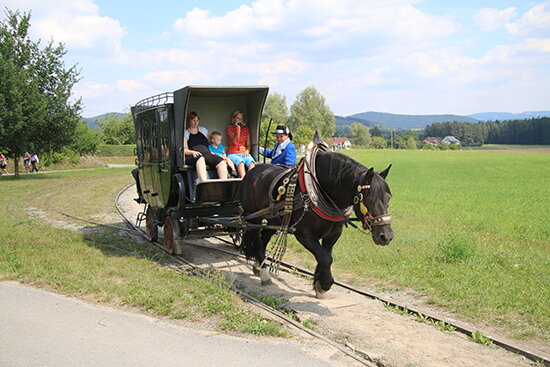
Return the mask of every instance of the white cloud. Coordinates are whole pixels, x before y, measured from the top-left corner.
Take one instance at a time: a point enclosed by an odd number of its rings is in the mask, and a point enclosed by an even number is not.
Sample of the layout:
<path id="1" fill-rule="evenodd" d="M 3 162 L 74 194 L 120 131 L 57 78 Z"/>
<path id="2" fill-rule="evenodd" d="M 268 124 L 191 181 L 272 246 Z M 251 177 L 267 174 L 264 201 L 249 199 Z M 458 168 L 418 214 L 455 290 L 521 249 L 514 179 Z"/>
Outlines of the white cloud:
<path id="1" fill-rule="evenodd" d="M 515 35 L 523 36 L 526 35 L 536 35 L 547 36 L 550 32 L 550 0 L 535 6 L 527 12 L 516 22 L 507 25 L 506 27 L 509 32 Z"/>
<path id="2" fill-rule="evenodd" d="M 168 87 L 174 89 L 187 85 L 194 84 L 208 84 L 212 79 L 206 74 L 197 70 L 164 70 L 162 71 L 157 71 L 146 74 L 143 78 L 143 80 L 158 87 Z"/>
<path id="3" fill-rule="evenodd" d="M 118 80 L 116 83 L 116 89 L 121 91 L 130 93 L 131 92 L 135 92 L 144 91 L 150 88 L 146 85 L 138 81 L 134 80 Z"/>
<path id="4" fill-rule="evenodd" d="M 56 42 L 64 42 L 69 50 L 85 51 L 91 52 L 98 51 L 108 55 L 121 49 L 120 43 L 126 31 L 116 19 L 100 15 L 98 5 L 91 0 L 51 0 L 47 1 L 25 0 L 2 0 L 6 7 L 13 9 L 19 9 L 24 12 L 32 11 L 30 34 L 47 42 L 52 39 Z"/>
<path id="5" fill-rule="evenodd" d="M 473 17 L 474 23 L 483 31 L 492 31 L 497 29 L 503 26 L 508 23 L 511 18 L 515 13 L 515 8 L 511 7 L 502 10 L 491 8 L 487 8 L 481 9 L 479 13 L 475 14 Z"/>
<path id="6" fill-rule="evenodd" d="M 534 51 L 542 53 L 550 53 L 550 38 L 529 38 L 524 40 L 524 45 L 525 49 Z"/>

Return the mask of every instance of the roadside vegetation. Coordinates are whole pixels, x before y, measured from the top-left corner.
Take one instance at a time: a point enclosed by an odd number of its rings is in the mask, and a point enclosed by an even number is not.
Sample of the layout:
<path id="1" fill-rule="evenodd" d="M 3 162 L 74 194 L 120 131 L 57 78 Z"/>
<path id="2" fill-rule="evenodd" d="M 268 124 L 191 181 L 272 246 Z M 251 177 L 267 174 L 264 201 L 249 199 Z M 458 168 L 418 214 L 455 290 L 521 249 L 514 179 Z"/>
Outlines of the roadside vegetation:
<path id="1" fill-rule="evenodd" d="M 334 249 L 334 276 L 357 284 L 376 285 L 382 290 L 396 290 L 411 289 L 426 297 L 427 302 L 454 311 L 463 318 L 481 324 L 489 323 L 499 327 L 512 338 L 550 342 L 550 225 L 549 219 L 550 197 L 550 154 L 535 154 L 467 152 L 350 150 L 347 154 L 369 167 L 374 166 L 378 172 L 390 163 L 394 164 L 387 179 L 393 194 L 389 209 L 393 217 L 394 241 L 387 247 L 375 246 L 370 236 L 351 228 L 346 229 Z M 302 264 L 313 265 L 312 255 L 293 239 L 289 250 L 295 261 L 299 258 Z"/>
<path id="2" fill-rule="evenodd" d="M 84 224 L 76 222 L 71 226 L 71 220 L 48 209 L 47 205 L 99 222 L 117 222 L 113 201 L 118 191 L 132 180 L 128 169 L 112 169 L 75 172 L 50 173 L 45 175 L 23 175 L 18 180 L 13 177 L 0 177 L 3 192 L 11 193 L 0 197 L 0 207 L 4 208 L 0 223 L 0 280 L 14 280 L 97 302 L 129 307 L 161 316 L 199 322 L 207 320 L 221 330 L 262 335 L 287 336 L 287 332 L 277 323 L 263 318 L 250 311 L 230 289 L 230 283 L 220 277 L 202 278 L 175 271 L 170 260 L 147 244 L 141 244 L 124 232 L 114 229 L 98 228 L 90 224 L 83 231 L 73 229 Z"/>

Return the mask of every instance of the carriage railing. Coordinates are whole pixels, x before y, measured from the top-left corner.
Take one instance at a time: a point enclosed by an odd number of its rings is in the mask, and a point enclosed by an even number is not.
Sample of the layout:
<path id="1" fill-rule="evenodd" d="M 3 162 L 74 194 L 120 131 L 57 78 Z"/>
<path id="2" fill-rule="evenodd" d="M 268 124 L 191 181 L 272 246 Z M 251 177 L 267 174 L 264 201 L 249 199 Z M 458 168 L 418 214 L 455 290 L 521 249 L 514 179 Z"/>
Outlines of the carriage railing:
<path id="1" fill-rule="evenodd" d="M 141 111 L 170 103 L 173 103 L 173 93 L 171 92 L 164 93 L 149 97 L 142 100 L 136 103 L 134 107 L 138 112 Z"/>

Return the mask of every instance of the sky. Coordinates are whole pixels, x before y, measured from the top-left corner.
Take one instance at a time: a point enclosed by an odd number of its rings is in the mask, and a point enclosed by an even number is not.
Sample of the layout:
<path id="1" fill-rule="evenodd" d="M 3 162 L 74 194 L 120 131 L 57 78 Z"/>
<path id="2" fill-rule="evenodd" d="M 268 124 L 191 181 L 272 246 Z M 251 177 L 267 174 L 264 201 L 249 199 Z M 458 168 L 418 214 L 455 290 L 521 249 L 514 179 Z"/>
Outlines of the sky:
<path id="1" fill-rule="evenodd" d="M 268 85 L 271 91 L 284 95 L 290 107 L 301 91 L 310 86 L 317 88 L 335 114 L 346 116 L 367 111 L 409 114 L 432 114 L 449 113 L 463 115 L 487 111 L 516 112 L 550 110 L 550 1 L 510 0 L 304 0 L 210 1 L 163 0 L 158 3 L 140 0 L 0 0 L 0 7 L 32 13 L 30 35 L 33 40 L 63 42 L 68 52 L 64 59 L 66 67 L 77 65 L 81 79 L 73 88 L 74 98 L 82 97 L 84 118 L 110 112 L 128 112 L 131 105 L 144 98 L 190 85 Z"/>

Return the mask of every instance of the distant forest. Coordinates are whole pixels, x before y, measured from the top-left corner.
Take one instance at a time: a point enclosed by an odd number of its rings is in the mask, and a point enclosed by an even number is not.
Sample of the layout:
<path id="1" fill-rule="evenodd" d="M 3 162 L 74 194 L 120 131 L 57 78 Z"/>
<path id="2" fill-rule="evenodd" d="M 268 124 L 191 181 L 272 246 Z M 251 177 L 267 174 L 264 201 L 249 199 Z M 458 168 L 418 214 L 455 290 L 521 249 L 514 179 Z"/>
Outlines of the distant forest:
<path id="1" fill-rule="evenodd" d="M 501 144 L 545 145 L 550 145 L 550 117 L 543 117 L 524 120 L 492 121 L 476 123 L 462 122 L 449 122 L 433 123 L 425 127 L 423 134 L 424 137 L 435 137 L 442 138 L 446 136 L 451 135 L 461 140 L 462 145 Z"/>

